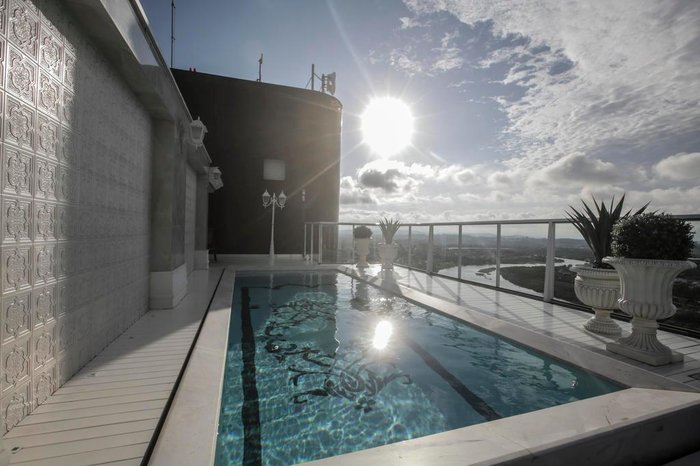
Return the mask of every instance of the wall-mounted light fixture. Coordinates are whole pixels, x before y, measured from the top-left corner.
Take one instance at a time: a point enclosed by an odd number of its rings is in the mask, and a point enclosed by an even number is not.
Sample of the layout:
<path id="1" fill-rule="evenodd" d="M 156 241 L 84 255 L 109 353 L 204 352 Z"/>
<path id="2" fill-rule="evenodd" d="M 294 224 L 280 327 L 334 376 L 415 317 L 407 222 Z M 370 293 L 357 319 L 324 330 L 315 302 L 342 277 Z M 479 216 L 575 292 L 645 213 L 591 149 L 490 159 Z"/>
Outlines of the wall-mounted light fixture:
<path id="1" fill-rule="evenodd" d="M 192 142 L 195 146 L 197 148 L 203 145 L 203 140 L 205 135 L 208 131 L 204 124 L 198 115 L 198 118 L 190 123 L 190 134 Z"/>

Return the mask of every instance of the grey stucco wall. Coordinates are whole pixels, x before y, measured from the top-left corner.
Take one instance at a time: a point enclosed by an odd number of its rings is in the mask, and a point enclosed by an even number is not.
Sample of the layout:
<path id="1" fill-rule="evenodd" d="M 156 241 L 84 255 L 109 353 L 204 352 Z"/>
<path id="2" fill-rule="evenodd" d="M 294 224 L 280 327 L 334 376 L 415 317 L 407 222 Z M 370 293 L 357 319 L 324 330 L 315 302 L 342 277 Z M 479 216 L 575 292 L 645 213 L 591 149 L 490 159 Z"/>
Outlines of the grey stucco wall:
<path id="1" fill-rule="evenodd" d="M 0 408 L 3 432 L 10 429 L 147 310 L 149 269 L 149 221 L 152 131 L 151 118 L 120 77 L 87 38 L 58 1 L 32 2 L 20 0 L 0 0 L 0 73 L 1 159 L 0 230 L 1 234 L 0 289 L 2 293 L 0 315 Z"/>

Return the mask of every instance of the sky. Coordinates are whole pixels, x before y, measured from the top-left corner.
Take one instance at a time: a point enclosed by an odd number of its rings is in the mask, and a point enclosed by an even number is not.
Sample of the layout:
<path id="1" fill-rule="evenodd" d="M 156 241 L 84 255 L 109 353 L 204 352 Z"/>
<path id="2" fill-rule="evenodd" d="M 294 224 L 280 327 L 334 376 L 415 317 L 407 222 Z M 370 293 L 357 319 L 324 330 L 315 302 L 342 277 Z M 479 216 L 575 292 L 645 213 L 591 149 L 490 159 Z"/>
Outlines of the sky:
<path id="1" fill-rule="evenodd" d="M 589 0 L 583 1 L 547 0 L 176 0 L 174 67 L 251 80 L 257 79 L 259 54 L 264 53 L 263 82 L 307 88 L 313 62 L 318 73 L 337 73 L 336 96 L 343 104 L 340 221 L 372 221 L 387 214 L 408 222 L 563 218 L 566 207 L 594 197 L 604 200 L 626 193 L 626 205 L 632 209 L 651 201 L 651 209 L 677 214 L 700 214 L 700 2 L 696 0 Z M 415 133 L 410 147 L 389 158 L 376 155 L 363 141 L 360 116 L 373 97 L 398 97 L 413 110 Z M 170 0 L 140 0 L 166 62 L 170 60 Z"/>

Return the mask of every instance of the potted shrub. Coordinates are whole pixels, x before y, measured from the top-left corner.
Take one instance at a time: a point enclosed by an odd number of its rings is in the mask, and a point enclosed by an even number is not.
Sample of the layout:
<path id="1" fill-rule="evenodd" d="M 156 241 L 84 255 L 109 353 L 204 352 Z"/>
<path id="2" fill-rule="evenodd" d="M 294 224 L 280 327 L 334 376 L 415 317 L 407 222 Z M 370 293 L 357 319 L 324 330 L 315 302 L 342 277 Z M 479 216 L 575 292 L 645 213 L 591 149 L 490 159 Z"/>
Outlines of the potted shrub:
<path id="1" fill-rule="evenodd" d="M 613 266 L 619 273 L 621 281 L 621 296 L 617 303 L 621 310 L 632 317 L 632 334 L 607 345 L 607 350 L 656 366 L 681 361 L 683 357 L 658 341 L 656 334 L 658 326 L 657 320 L 671 317 L 677 310 L 672 301 L 672 290 L 673 280 L 682 271 L 696 267 L 695 263 L 687 260 L 694 248 L 692 224 L 666 214 L 648 213 L 620 220 L 613 230 L 612 241 L 612 257 L 604 257 L 604 262 Z"/>
<path id="2" fill-rule="evenodd" d="M 382 262 L 382 270 L 393 270 L 393 263 L 398 254 L 398 245 L 393 242 L 394 237 L 401 225 L 400 221 L 397 219 L 387 219 L 386 217 L 379 221 L 379 227 L 382 233 L 384 241 L 383 243 L 378 245 L 379 256 Z"/>
<path id="3" fill-rule="evenodd" d="M 573 225 L 580 233 L 592 251 L 594 259 L 591 264 L 579 265 L 572 268 L 577 274 L 574 284 L 574 290 L 577 297 L 581 302 L 593 309 L 594 315 L 584 324 L 584 328 L 589 331 L 600 334 L 613 336 L 621 334 L 621 328 L 610 316 L 613 310 L 617 308 L 617 301 L 619 297 L 620 283 L 618 272 L 610 266 L 603 262 L 603 258 L 610 255 L 612 230 L 615 223 L 621 218 L 625 218 L 631 214 L 631 210 L 623 214 L 624 194 L 616 205 L 614 195 L 608 207 L 603 201 L 599 205 L 593 196 L 594 211 L 582 200 L 583 209 L 578 210 L 571 206 L 566 214 Z M 649 204 L 647 204 L 633 214 L 641 214 Z"/>
<path id="4" fill-rule="evenodd" d="M 366 267 L 370 264 L 367 263 L 367 257 L 370 251 L 369 246 L 372 235 L 372 230 L 366 226 L 363 225 L 353 228 L 353 234 L 356 252 L 358 257 L 357 267 Z"/>

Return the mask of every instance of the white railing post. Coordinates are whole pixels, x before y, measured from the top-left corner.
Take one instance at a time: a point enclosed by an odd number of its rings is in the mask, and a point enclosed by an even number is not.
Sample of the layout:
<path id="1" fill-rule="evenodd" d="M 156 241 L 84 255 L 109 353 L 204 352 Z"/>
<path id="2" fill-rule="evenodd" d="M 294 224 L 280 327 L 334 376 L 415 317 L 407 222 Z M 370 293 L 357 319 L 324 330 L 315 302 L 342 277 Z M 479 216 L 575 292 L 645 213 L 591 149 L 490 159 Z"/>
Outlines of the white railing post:
<path id="1" fill-rule="evenodd" d="M 433 253 L 434 231 L 434 225 L 430 225 L 429 230 L 428 246 L 426 266 L 427 271 L 429 274 L 433 274 Z"/>
<path id="2" fill-rule="evenodd" d="M 314 223 L 311 223 L 310 226 L 311 227 L 310 232 L 310 248 L 309 261 L 313 263 L 314 249 Z"/>
<path id="3" fill-rule="evenodd" d="M 307 249 L 307 225 L 308 224 L 304 223 L 304 227 L 303 242 L 304 240 L 303 249 L 303 259 L 305 260 L 307 259 L 306 255 Z"/>
<path id="4" fill-rule="evenodd" d="M 500 272 L 501 260 L 501 223 L 497 224 L 496 247 L 496 287 L 500 289 L 500 280 L 501 276 Z"/>
<path id="5" fill-rule="evenodd" d="M 350 259 L 350 263 L 352 264 L 356 263 L 355 254 L 355 239 L 354 234 L 355 224 L 351 224 L 351 233 L 352 231 L 351 238 L 352 236 L 351 244 Z"/>
<path id="6" fill-rule="evenodd" d="M 319 228 L 318 245 L 319 249 L 318 262 L 320 264 L 322 264 L 322 254 L 323 238 L 322 240 L 323 224 L 319 222 Z"/>
<path id="7" fill-rule="evenodd" d="M 462 225 L 459 225 L 458 242 L 458 279 L 460 279 L 461 281 L 462 275 L 462 263 L 461 265 L 462 259 L 462 233 L 463 233 L 462 229 L 463 229 Z"/>
<path id="8" fill-rule="evenodd" d="M 545 279 L 543 297 L 544 302 L 551 302 L 554 296 L 554 288 L 555 270 L 554 266 L 555 256 L 555 222 L 549 222 L 547 244 L 547 250 L 545 272 Z"/>
<path id="9" fill-rule="evenodd" d="M 408 230 L 408 255 L 407 264 L 409 268 L 411 267 L 412 263 L 412 226 L 409 225 Z"/>

